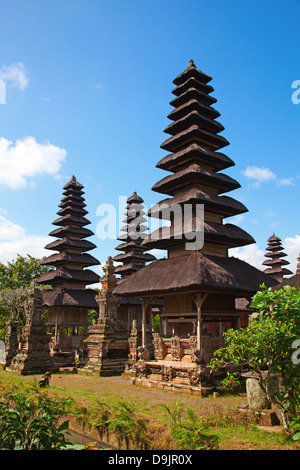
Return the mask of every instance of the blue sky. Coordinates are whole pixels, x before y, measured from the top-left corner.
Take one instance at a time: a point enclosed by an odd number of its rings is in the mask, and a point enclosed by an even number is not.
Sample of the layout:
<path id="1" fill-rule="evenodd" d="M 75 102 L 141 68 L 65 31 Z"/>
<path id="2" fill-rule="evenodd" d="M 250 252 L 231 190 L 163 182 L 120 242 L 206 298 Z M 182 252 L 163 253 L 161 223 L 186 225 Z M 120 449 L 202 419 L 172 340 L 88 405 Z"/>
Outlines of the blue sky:
<path id="1" fill-rule="evenodd" d="M 173 79 L 186 68 L 190 59 L 194 60 L 197 67 L 213 77 L 214 96 L 218 101 L 214 107 L 222 114 L 219 120 L 225 128 L 222 134 L 231 144 L 223 150 L 237 164 L 224 172 L 241 182 L 241 188 L 229 194 L 245 204 L 249 212 L 233 221 L 252 235 L 257 243 L 247 248 L 234 250 L 234 254 L 259 267 L 270 235 L 274 232 L 282 239 L 294 272 L 300 247 L 300 234 L 298 205 L 300 193 L 300 104 L 292 103 L 293 82 L 300 80 L 299 39 L 300 0 L 294 0 L 243 0 L 108 0 L 16 0 L 1 3 L 0 56 L 0 79 L 6 85 L 5 104 L 0 104 L 0 261 L 5 262 L 16 257 L 17 253 L 39 256 L 51 253 L 44 250 L 62 195 L 62 187 L 74 174 L 85 187 L 85 195 L 91 228 L 96 233 L 100 217 L 95 214 L 100 204 L 111 204 L 118 208 L 119 196 L 129 196 L 135 190 L 143 197 L 148 208 L 160 200 L 160 195 L 151 191 L 152 185 L 168 174 L 154 166 L 167 153 L 159 147 L 166 137 L 163 131 L 169 123 L 167 115 L 171 110 Z M 95 235 L 92 240 L 97 246 L 93 253 L 102 263 L 110 255 L 115 256 L 116 240 L 101 240 Z"/>

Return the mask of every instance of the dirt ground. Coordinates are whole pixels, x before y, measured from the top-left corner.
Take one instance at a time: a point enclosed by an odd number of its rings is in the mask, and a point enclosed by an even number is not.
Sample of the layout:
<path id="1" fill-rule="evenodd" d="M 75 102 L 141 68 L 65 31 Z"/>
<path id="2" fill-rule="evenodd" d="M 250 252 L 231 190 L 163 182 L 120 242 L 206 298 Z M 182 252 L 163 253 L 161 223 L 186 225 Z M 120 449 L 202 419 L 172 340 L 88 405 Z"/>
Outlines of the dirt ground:
<path id="1" fill-rule="evenodd" d="M 172 391 L 152 389 L 132 384 L 130 380 L 118 376 L 110 377 L 89 376 L 78 374 L 53 374 L 51 378 L 50 385 L 70 392 L 70 397 L 82 392 L 94 397 L 102 399 L 107 395 L 115 395 L 133 401 L 140 407 L 147 409 L 156 405 L 163 404 L 170 406 L 175 400 L 178 395 L 180 396 L 180 401 L 186 406 L 192 407 L 199 415 L 204 415 L 226 409 L 234 409 L 247 403 L 246 393 L 232 396 L 205 397 L 201 397 L 184 393 L 177 393 Z M 41 376 L 24 376 L 23 378 L 30 381 L 39 380 Z"/>

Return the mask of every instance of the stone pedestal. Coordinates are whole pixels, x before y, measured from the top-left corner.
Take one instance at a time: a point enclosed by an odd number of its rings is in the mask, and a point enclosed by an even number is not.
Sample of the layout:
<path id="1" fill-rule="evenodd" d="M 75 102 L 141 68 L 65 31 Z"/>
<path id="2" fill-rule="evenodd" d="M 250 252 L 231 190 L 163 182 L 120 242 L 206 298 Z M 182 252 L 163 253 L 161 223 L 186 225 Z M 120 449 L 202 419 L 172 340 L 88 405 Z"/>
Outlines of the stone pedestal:
<path id="1" fill-rule="evenodd" d="M 117 305 L 118 301 L 110 292 L 106 291 L 98 294 L 96 298 L 99 305 L 99 317 L 96 323 L 88 328 L 88 336 L 84 341 L 84 345 L 83 358 L 79 367 L 78 371 L 86 372 L 99 375 L 118 375 L 124 372 L 126 362 L 128 358 L 128 337 L 127 328 L 117 319 Z"/>
<path id="2" fill-rule="evenodd" d="M 21 335 L 18 335 L 17 328 L 17 323 L 13 320 L 10 322 L 6 339 L 7 350 L 6 363 L 5 369 L 23 374 L 24 375 L 44 373 L 52 370 L 53 363 L 50 355 L 49 344 L 49 337 L 46 326 L 42 319 L 42 315 L 44 311 L 42 303 L 42 292 L 32 284 L 28 295 L 24 303 L 24 307 L 26 316 L 26 323 Z"/>

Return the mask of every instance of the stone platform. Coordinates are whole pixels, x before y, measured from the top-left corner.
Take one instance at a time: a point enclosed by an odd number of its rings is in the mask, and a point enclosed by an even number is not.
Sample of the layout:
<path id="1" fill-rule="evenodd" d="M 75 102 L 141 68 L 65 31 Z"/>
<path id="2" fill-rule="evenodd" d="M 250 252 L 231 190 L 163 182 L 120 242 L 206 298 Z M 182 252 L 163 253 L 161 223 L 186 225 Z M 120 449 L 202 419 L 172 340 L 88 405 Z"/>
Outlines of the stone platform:
<path id="1" fill-rule="evenodd" d="M 226 376 L 229 370 L 228 367 L 221 369 L 220 371 L 211 373 L 211 370 L 204 364 L 199 365 L 194 362 L 158 361 L 147 361 L 139 360 L 135 366 L 135 374 L 130 374 L 132 382 L 138 385 L 163 390 L 169 390 L 177 392 L 192 394 L 196 394 L 200 396 L 206 396 L 216 392 L 222 392 L 224 389 L 220 383 Z"/>

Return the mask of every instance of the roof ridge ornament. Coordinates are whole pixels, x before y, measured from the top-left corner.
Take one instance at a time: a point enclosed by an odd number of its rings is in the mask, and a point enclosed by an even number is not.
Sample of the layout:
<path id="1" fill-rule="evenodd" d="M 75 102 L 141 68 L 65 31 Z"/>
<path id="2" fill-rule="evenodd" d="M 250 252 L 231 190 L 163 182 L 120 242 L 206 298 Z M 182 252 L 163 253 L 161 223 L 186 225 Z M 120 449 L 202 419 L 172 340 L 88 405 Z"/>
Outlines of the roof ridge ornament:
<path id="1" fill-rule="evenodd" d="M 191 68 L 192 67 L 196 68 L 196 66 L 193 60 L 191 59 L 189 62 L 188 67 L 186 68 Z"/>

